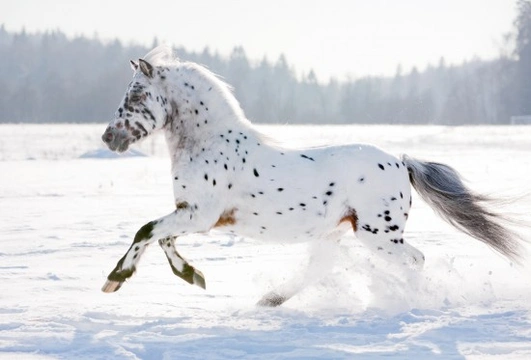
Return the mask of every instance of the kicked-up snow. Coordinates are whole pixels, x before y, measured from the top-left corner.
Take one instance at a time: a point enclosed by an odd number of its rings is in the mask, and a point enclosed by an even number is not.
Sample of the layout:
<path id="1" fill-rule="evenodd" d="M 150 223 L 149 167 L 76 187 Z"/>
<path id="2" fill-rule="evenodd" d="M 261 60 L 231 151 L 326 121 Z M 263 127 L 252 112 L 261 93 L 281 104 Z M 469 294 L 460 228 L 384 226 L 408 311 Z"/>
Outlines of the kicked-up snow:
<path id="1" fill-rule="evenodd" d="M 415 194 L 405 237 L 426 255 L 425 268 L 419 272 L 389 265 L 359 244 L 353 236 L 344 236 L 338 253 L 323 244 L 320 253 L 335 264 L 330 274 L 302 278 L 301 270 L 308 259 L 309 244 L 286 245 L 255 242 L 251 239 L 217 233 L 179 238 L 178 251 L 206 275 L 207 290 L 190 285 L 173 275 L 159 246 L 149 246 L 135 275 L 117 293 L 105 294 L 99 291 L 111 269 L 128 248 L 138 227 L 173 210 L 170 164 L 162 137 L 151 138 L 125 156 L 109 157 L 99 139 L 106 125 L 0 125 L 0 359 L 361 359 L 531 359 L 531 255 L 526 256 L 523 265 L 514 264 L 443 222 Z M 464 176 L 473 190 L 517 200 L 502 204 L 501 211 L 513 214 L 524 224 L 530 224 L 531 197 L 531 127 L 343 126 L 262 126 L 262 132 L 296 147 L 353 142 L 372 143 L 397 155 L 401 153 L 451 165 Z M 261 296 L 286 280 L 299 276 L 307 288 L 277 309 L 254 306 Z M 525 238 L 531 238 L 531 229 L 515 224 Z"/>

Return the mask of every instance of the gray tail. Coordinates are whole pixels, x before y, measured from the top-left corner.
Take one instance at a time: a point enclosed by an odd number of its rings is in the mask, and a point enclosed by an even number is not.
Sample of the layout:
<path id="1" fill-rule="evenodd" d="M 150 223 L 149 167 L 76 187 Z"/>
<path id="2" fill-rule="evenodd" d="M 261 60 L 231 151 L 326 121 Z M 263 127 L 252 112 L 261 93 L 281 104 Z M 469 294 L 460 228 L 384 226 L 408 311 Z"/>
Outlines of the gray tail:
<path id="1" fill-rule="evenodd" d="M 522 255 L 518 235 L 506 228 L 503 224 L 506 219 L 488 209 L 485 205 L 494 200 L 486 196 L 474 193 L 464 185 L 459 175 L 453 168 L 439 163 L 418 161 L 403 154 L 402 159 L 408 170 L 411 184 L 426 203 L 430 205 L 439 215 L 453 226 L 474 238 L 485 243 L 507 257 L 518 262 Z"/>

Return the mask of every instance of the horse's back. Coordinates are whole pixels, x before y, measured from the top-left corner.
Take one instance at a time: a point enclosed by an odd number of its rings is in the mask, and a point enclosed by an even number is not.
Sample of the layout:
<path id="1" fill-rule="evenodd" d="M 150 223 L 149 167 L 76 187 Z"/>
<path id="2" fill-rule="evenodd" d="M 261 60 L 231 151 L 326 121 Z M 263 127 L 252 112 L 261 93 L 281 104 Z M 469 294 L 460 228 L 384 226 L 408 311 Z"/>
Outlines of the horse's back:
<path id="1" fill-rule="evenodd" d="M 360 212 L 370 212 L 381 208 L 383 203 L 386 208 L 394 203 L 403 208 L 409 207 L 411 190 L 407 168 L 401 160 L 375 146 L 363 144 L 352 144 L 348 145 L 334 146 L 311 150 L 303 153 L 313 157 L 315 162 L 321 164 L 316 166 L 317 178 L 324 176 L 334 184 L 340 194 L 345 194 L 336 200 L 355 208 Z"/>
<path id="2" fill-rule="evenodd" d="M 362 192 L 371 189 L 375 191 L 390 191 L 398 187 L 403 187 L 409 189 L 409 181 L 407 169 L 402 161 L 394 156 L 373 145 L 361 144 L 348 144 L 343 145 L 291 150 L 286 153 L 288 160 L 273 166 L 278 167 L 284 167 L 283 178 L 296 180 L 301 189 L 305 186 L 311 187 L 328 185 L 332 183 L 343 188 L 349 193 L 348 189 L 355 189 L 356 197 L 360 197 L 357 188 L 363 188 Z"/>

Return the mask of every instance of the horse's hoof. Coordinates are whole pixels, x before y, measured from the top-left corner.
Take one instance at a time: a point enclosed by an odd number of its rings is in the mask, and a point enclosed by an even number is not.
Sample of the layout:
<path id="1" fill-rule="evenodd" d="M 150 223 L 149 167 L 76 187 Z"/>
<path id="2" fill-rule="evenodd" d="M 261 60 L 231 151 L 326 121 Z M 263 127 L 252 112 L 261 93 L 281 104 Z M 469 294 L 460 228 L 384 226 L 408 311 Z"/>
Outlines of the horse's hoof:
<path id="1" fill-rule="evenodd" d="M 286 300 L 287 302 L 288 298 L 277 293 L 273 292 L 266 294 L 257 304 L 258 306 L 265 307 L 276 307 L 282 305 Z"/>
<path id="2" fill-rule="evenodd" d="M 107 280 L 101 290 L 106 293 L 110 293 L 119 290 L 123 283 L 123 282 L 114 281 L 110 280 Z"/>
<path id="3" fill-rule="evenodd" d="M 193 280 L 193 284 L 198 286 L 202 288 L 202 289 L 206 289 L 206 283 L 204 275 L 199 270 L 195 269 L 194 268 Z"/>

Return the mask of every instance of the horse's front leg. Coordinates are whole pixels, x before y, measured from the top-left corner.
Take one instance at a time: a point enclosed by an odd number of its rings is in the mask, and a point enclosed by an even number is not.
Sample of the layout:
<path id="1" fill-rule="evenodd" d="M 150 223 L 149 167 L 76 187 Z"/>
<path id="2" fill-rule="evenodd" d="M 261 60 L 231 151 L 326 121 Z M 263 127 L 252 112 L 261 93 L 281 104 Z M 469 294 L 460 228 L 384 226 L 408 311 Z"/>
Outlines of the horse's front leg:
<path id="1" fill-rule="evenodd" d="M 209 230 L 210 221 L 205 218 L 197 215 L 192 208 L 187 205 L 182 206 L 172 213 L 159 219 L 150 222 L 141 227 L 135 235 L 133 243 L 125 254 L 118 262 L 116 266 L 108 276 L 106 282 L 102 288 L 102 291 L 108 293 L 117 291 L 127 279 L 133 275 L 142 254 L 147 246 L 157 240 L 161 240 L 161 245 L 167 243 L 169 239 L 175 239 L 178 233 L 182 235 Z M 164 248 L 173 270 L 175 274 L 182 278 L 186 281 L 197 285 L 204 288 L 205 282 L 202 274 L 191 266 L 175 251 L 169 256 L 168 251 Z M 173 250 L 173 242 L 171 242 L 172 248 Z"/>
<path id="2" fill-rule="evenodd" d="M 200 287 L 206 289 L 205 279 L 203 275 L 200 271 L 189 264 L 177 251 L 174 243 L 177 237 L 167 237 L 169 238 L 160 239 L 158 240 L 159 244 L 165 253 L 171 268 L 174 274 L 189 283 Z"/>

